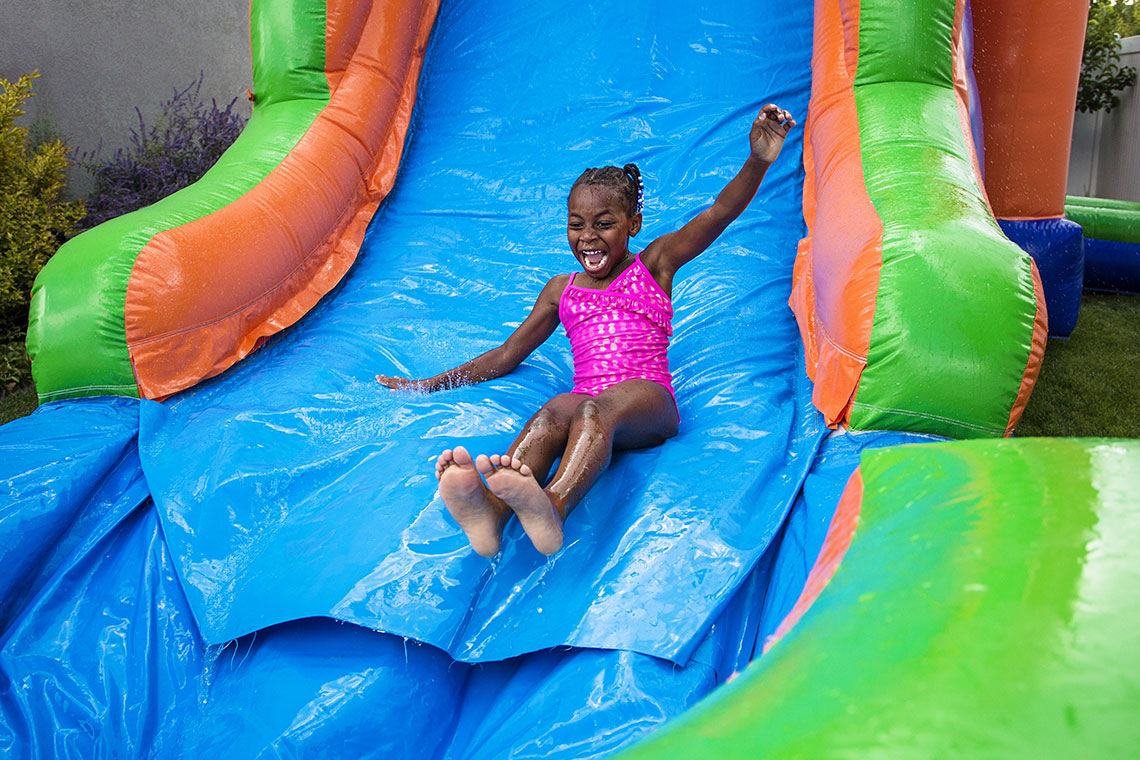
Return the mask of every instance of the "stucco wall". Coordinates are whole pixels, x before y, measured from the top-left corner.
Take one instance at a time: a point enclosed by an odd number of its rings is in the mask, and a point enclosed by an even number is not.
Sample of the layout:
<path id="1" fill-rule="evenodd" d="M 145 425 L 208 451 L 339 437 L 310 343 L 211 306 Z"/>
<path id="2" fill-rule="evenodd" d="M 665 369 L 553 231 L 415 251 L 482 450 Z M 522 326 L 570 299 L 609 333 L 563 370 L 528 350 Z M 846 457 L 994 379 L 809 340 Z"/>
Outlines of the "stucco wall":
<path id="1" fill-rule="evenodd" d="M 1122 103 L 1110 113 L 1098 112 L 1094 114 L 1076 113 L 1067 187 L 1068 194 L 1140 202 L 1140 83 L 1119 93 Z M 1140 35 L 1122 40 L 1120 64 L 1140 69 Z"/>
<path id="2" fill-rule="evenodd" d="M 0 76 L 10 80 L 37 68 L 42 76 L 33 83 L 36 94 L 29 106 L 29 124 L 37 118 L 52 125 L 78 151 L 90 151 L 101 145 L 105 155 L 127 143 L 130 129 L 137 124 L 136 105 L 151 120 L 175 89 L 183 89 L 204 72 L 202 95 L 223 105 L 238 95 L 242 115 L 250 113 L 244 93 L 251 84 L 249 44 L 249 0 L 5 0 L 0 35 Z M 72 185 L 77 194 L 85 194 L 91 185 L 84 172 L 72 172 Z"/>

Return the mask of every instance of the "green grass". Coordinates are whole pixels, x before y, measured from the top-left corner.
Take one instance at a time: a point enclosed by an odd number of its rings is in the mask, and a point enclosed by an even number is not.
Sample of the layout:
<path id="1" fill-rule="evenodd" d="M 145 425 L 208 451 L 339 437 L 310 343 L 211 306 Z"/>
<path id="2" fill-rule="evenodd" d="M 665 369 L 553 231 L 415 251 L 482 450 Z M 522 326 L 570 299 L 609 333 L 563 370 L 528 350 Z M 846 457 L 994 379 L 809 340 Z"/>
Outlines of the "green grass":
<path id="1" fill-rule="evenodd" d="M 1069 340 L 1052 339 L 1048 343 L 1040 376 L 1017 430 L 1017 436 L 1140 437 L 1140 296 L 1085 293 L 1077 325 Z"/>
<path id="2" fill-rule="evenodd" d="M 1140 296 L 1086 293 L 1077 326 L 1070 340 L 1050 339 L 1038 383 L 1017 429 L 1018 436 L 1140 437 Z M 29 414 L 38 406 L 34 386 L 29 385 L 9 392 L 0 399 L 0 424 Z"/>
<path id="3" fill-rule="evenodd" d="M 38 407 L 38 398 L 34 386 L 31 384 L 5 392 L 1 390 L 4 394 L 0 399 L 0 425 L 30 414 Z"/>

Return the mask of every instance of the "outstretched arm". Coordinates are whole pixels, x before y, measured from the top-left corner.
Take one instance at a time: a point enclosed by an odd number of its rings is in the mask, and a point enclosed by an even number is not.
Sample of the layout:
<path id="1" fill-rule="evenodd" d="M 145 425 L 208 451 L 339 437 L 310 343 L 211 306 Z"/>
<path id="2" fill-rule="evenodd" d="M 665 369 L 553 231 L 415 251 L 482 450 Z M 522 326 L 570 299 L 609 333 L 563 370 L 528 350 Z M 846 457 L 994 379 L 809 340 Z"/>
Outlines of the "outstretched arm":
<path id="1" fill-rule="evenodd" d="M 550 280 L 540 294 L 530 314 L 503 344 L 461 365 L 429 378 L 417 380 L 401 377 L 377 375 L 375 380 L 391 389 L 412 389 L 430 392 L 472 384 L 500 377 L 512 371 L 552 334 L 559 323 L 558 303 L 568 280 L 568 275 L 559 275 Z"/>
<path id="2" fill-rule="evenodd" d="M 788 133 L 796 124 L 790 113 L 773 104 L 763 106 L 750 131 L 751 152 L 743 167 L 721 192 L 713 203 L 680 229 L 654 240 L 642 255 L 642 259 L 655 275 L 662 274 L 668 277 L 705 250 L 744 210 L 752 200 L 768 168 L 778 156 Z"/>

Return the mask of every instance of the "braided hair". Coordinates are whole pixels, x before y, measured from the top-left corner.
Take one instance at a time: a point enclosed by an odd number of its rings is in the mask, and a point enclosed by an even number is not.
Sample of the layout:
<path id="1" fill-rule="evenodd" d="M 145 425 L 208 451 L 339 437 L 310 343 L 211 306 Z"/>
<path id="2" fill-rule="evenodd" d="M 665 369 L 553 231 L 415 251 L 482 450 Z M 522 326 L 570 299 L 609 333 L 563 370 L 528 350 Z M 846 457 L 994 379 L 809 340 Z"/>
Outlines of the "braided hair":
<path id="1" fill-rule="evenodd" d="M 640 171 L 634 163 L 628 163 L 622 168 L 607 166 L 599 168 L 588 168 L 579 176 L 572 186 L 571 191 L 581 185 L 600 186 L 611 189 L 622 203 L 627 214 L 631 217 L 642 212 L 643 204 L 643 186 Z"/>

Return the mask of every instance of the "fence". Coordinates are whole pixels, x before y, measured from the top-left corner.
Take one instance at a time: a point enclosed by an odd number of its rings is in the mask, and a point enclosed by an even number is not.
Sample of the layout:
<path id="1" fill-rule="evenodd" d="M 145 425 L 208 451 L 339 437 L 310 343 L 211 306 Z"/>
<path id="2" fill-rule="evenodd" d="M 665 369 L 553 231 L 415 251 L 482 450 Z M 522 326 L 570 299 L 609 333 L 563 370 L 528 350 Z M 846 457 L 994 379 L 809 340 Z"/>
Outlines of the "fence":
<path id="1" fill-rule="evenodd" d="M 1121 92 L 1121 104 L 1110 113 L 1076 114 L 1070 159 L 1067 192 L 1071 195 L 1118 199 L 1140 202 L 1140 84 Z M 1140 35 L 1122 40 L 1121 64 L 1135 67 L 1140 71 Z"/>

